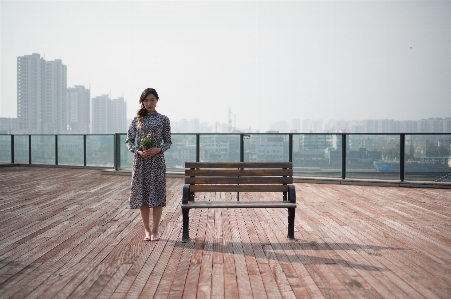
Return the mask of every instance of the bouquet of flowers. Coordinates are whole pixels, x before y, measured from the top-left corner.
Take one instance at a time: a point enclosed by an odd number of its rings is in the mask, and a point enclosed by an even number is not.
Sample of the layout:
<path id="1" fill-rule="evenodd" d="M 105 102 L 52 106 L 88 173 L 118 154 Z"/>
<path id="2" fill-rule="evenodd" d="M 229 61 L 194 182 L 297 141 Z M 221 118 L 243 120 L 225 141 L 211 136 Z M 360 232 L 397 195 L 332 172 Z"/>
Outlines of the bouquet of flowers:
<path id="1" fill-rule="evenodd" d="M 151 133 L 147 133 L 149 134 L 144 134 L 140 139 L 140 144 L 143 149 L 145 149 L 150 148 L 154 146 L 154 142 L 153 137 Z"/>

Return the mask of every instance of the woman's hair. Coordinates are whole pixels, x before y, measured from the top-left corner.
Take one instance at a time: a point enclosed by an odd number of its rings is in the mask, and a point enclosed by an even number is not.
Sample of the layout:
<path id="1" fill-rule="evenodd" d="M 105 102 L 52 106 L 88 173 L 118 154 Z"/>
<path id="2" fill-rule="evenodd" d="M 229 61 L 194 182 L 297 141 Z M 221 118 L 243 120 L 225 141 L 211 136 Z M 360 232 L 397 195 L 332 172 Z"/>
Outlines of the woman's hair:
<path id="1" fill-rule="evenodd" d="M 148 113 L 148 112 L 143 103 L 143 102 L 147 96 L 151 94 L 154 95 L 157 100 L 159 99 L 157 91 L 153 88 L 146 88 L 141 94 L 139 102 L 141 103 L 141 107 L 137 112 L 137 116 L 139 124 L 139 126 L 141 126 L 143 117 L 147 115 Z"/>

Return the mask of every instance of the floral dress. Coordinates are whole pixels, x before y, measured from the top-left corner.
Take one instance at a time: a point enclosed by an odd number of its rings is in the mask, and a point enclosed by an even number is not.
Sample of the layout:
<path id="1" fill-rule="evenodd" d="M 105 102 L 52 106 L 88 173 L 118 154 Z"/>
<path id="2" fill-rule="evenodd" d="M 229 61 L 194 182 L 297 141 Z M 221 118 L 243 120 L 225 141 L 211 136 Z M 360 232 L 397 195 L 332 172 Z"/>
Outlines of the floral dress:
<path id="1" fill-rule="evenodd" d="M 129 203 L 131 209 L 138 209 L 143 205 L 148 205 L 149 207 L 162 206 L 166 206 L 166 166 L 164 156 L 164 152 L 169 149 L 172 143 L 171 139 L 170 124 L 169 118 L 155 111 L 143 117 L 142 123 L 142 127 L 139 127 L 139 123 L 137 117 L 134 118 L 128 130 L 126 142 L 128 148 L 134 155 L 133 169 L 132 176 Z M 154 146 L 162 149 L 162 152 L 157 154 L 152 157 L 145 159 L 138 154 L 138 150 L 143 150 L 139 144 L 140 137 L 151 132 L 154 142 Z"/>

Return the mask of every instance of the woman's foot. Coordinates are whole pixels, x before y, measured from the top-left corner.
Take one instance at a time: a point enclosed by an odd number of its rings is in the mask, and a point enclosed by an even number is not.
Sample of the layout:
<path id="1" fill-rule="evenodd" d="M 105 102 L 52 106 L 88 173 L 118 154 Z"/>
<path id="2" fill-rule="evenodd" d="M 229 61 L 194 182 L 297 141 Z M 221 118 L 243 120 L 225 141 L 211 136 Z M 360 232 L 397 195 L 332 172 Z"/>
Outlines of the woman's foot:
<path id="1" fill-rule="evenodd" d="M 158 241 L 159 239 L 158 235 L 156 234 L 151 234 L 150 240 L 153 241 Z"/>
<path id="2" fill-rule="evenodd" d="M 146 232 L 146 234 L 143 240 L 146 241 L 151 241 L 152 239 L 151 234 Z"/>

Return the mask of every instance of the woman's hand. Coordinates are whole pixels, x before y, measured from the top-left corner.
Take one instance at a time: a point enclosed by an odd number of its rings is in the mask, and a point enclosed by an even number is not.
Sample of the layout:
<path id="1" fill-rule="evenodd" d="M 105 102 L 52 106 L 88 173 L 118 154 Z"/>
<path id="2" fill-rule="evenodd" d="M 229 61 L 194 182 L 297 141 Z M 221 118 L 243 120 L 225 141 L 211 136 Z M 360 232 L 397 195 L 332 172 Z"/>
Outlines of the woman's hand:
<path id="1" fill-rule="evenodd" d="M 151 147 L 153 148 L 146 149 L 144 150 L 137 153 L 139 153 L 141 152 L 141 157 L 143 157 L 145 159 L 149 158 L 159 153 L 161 153 L 162 150 L 159 148 Z"/>
<path id="2" fill-rule="evenodd" d="M 145 151 L 141 151 L 141 150 L 137 152 L 142 158 L 146 159 L 147 157 L 145 153 L 143 152 Z"/>

